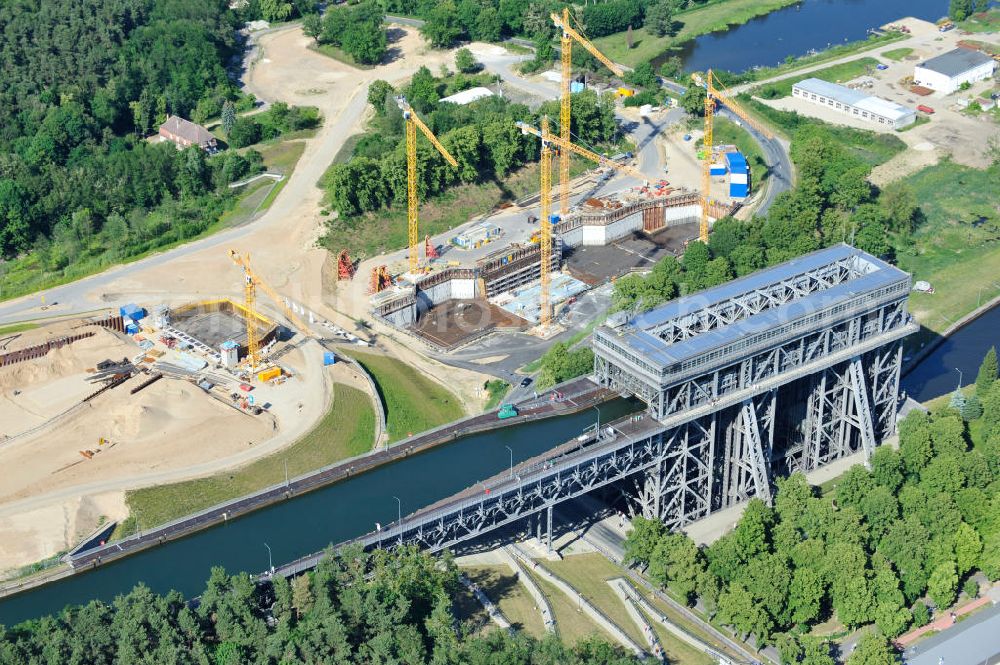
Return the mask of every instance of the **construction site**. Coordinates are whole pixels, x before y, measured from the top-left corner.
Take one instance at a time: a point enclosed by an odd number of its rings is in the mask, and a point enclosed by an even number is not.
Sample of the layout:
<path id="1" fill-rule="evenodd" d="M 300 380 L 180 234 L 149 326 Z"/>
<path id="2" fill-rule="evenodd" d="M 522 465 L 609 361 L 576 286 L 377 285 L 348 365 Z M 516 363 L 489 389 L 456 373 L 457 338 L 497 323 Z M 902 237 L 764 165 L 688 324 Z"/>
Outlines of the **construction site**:
<path id="1" fill-rule="evenodd" d="M 0 339 L 0 464 L 20 471 L 0 488 L 0 503 L 18 507 L 0 549 L 0 570 L 45 558 L 79 541 L 97 524 L 127 517 L 123 490 L 211 475 L 277 451 L 303 435 L 329 410 L 331 387 L 347 369 L 324 343 L 367 344 L 363 340 L 275 291 L 252 267 L 248 254 L 217 249 L 174 262 L 157 278 L 159 290 L 133 291 L 136 302 L 85 316 L 65 317 Z M 687 134 L 679 144 L 690 163 L 678 168 L 680 186 L 663 178 L 661 149 L 669 161 L 671 148 L 651 140 L 663 132 L 652 121 L 640 123 L 651 138 L 631 152 L 609 157 L 574 143 L 570 135 L 569 52 L 576 42 L 620 75 L 624 73 L 571 28 L 565 15 L 551 17 L 563 33 L 562 110 L 556 132 L 543 117 L 538 127 L 518 122 L 520 132 L 537 138 L 541 151 L 538 194 L 462 226 L 435 240 L 420 234 L 416 142 L 421 133 L 452 166 L 456 162 L 403 98 L 397 99 L 406 127 L 408 188 L 408 242 L 405 251 L 375 258 L 362 267 L 345 251 L 331 257 L 337 280 L 351 286 L 335 310 L 360 322 L 372 317 L 432 351 L 450 352 L 495 333 L 523 333 L 547 340 L 565 330 L 564 319 L 587 293 L 628 273 L 647 271 L 664 256 L 679 256 L 692 239 L 706 239 L 713 220 L 735 213 L 749 194 L 750 182 L 738 191 L 731 148 L 711 145 L 711 112 L 706 119 L 705 148 L 698 150 Z M 199 270 L 206 257 L 220 267 L 227 252 L 232 286 L 239 275 L 243 291 L 185 283 L 184 270 Z M 272 249 L 286 233 L 276 224 L 271 242 L 255 242 L 270 272 L 289 263 Z M 281 290 L 315 304 L 317 289 L 287 280 Z M 571 182 L 568 165 L 571 154 L 593 163 L 593 169 Z M 737 109 L 709 80 L 703 84 L 710 102 Z M 311 258 L 315 242 L 299 238 Z M 729 176 L 712 170 L 727 161 Z M 166 274 L 177 275 L 170 287 L 163 285 Z"/>
<path id="2" fill-rule="evenodd" d="M 10 518 L 11 529 L 0 546 L 0 570 L 25 561 L 42 559 L 85 536 L 96 525 L 126 518 L 123 492 L 111 490 L 122 481 L 140 479 L 138 484 L 158 484 L 171 478 L 203 475 L 268 454 L 297 439 L 328 407 L 332 383 L 347 369 L 336 366 L 337 356 L 317 343 L 313 330 L 295 313 L 300 310 L 312 322 L 326 325 L 324 336 L 346 343 L 362 341 L 281 298 L 257 305 L 256 289 L 269 290 L 249 267 L 249 260 L 232 251 L 231 257 L 244 272 L 244 300 L 223 298 L 178 304 L 131 304 L 93 316 L 57 320 L 0 338 L 0 465 L 19 472 L 7 475 L 0 492 L 0 504 L 26 505 Z M 283 313 L 294 329 L 276 323 L 276 319 L 259 312 L 258 305 Z M 80 486 L 92 489 L 80 496 Z"/>
<path id="3" fill-rule="evenodd" d="M 522 134 L 537 137 L 541 146 L 539 196 L 456 228 L 446 243 L 437 243 L 428 236 L 420 237 L 417 183 L 416 137 L 421 133 L 452 168 L 457 162 L 401 95 L 396 100 L 405 122 L 408 184 L 408 246 L 405 256 L 385 256 L 385 263 L 373 265 L 368 278 L 369 314 L 398 330 L 412 335 L 437 352 L 450 352 L 493 332 L 518 331 L 548 339 L 562 331 L 557 319 L 585 291 L 631 272 L 649 270 L 656 261 L 668 255 L 679 256 L 692 239 L 706 240 L 713 220 L 736 213 L 751 192 L 747 159 L 734 147 L 713 144 L 713 109 L 720 102 L 749 125 L 771 136 L 734 103 L 709 72 L 694 83 L 706 90 L 706 115 L 702 146 L 691 165 L 700 176 L 700 188 L 674 187 L 666 180 L 638 169 L 641 160 L 630 152 L 608 157 L 573 142 L 570 131 L 572 64 L 570 53 L 574 43 L 584 48 L 620 78 L 625 73 L 572 28 L 566 11 L 550 16 L 562 35 L 561 101 L 558 133 L 550 130 L 547 116 L 538 127 L 516 122 Z M 583 177 L 585 194 L 571 196 L 570 156 L 590 161 L 595 169 Z M 353 279 L 355 269 L 345 251 L 339 258 L 338 280 Z M 652 107 L 639 109 L 641 121 L 652 127 Z M 598 193 L 615 178 L 619 188 L 604 194 Z M 688 148 L 695 150 L 691 135 L 683 136 Z"/>

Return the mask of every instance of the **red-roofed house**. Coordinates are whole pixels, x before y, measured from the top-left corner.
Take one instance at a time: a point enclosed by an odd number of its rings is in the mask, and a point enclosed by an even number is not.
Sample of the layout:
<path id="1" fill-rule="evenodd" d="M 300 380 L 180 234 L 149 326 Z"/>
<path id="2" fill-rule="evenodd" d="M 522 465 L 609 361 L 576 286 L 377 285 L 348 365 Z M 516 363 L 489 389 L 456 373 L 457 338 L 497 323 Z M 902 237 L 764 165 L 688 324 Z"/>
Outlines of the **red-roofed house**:
<path id="1" fill-rule="evenodd" d="M 161 141 L 170 141 L 182 149 L 193 145 L 197 145 L 208 152 L 215 152 L 217 148 L 217 141 L 215 136 L 202 126 L 177 116 L 168 116 L 167 120 L 160 125 L 158 133 Z"/>

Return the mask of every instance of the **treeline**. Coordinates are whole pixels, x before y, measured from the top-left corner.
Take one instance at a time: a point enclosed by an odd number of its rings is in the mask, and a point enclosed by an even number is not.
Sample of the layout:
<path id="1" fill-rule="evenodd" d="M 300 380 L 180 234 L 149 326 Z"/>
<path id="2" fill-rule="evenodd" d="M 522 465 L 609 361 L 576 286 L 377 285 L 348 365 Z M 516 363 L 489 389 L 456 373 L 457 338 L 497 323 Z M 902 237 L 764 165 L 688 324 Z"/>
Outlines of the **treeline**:
<path id="1" fill-rule="evenodd" d="M 314 571 L 290 580 L 277 576 L 271 584 L 256 585 L 246 573 L 233 576 L 215 567 L 196 607 L 191 607 L 177 591 L 161 597 L 142 585 L 110 604 L 97 601 L 0 631 L 0 661 L 7 665 L 71 665 L 144 662 L 177 665 L 277 665 L 287 663 L 322 663 L 332 665 L 359 663 L 393 663 L 449 665 L 636 665 L 639 661 L 597 637 L 567 648 L 553 634 L 541 641 L 500 630 L 481 633 L 482 626 L 461 621 L 455 611 L 455 597 L 462 592 L 458 570 L 448 555 L 438 558 L 411 549 L 367 554 L 356 548 L 328 554 Z"/>
<path id="2" fill-rule="evenodd" d="M 327 44 L 341 49 L 358 63 L 365 64 L 376 64 L 382 61 L 387 51 L 387 38 L 384 23 L 384 11 L 378 3 L 371 1 L 352 6 L 331 6 L 321 18 L 318 14 L 310 14 L 304 17 L 303 30 L 306 35 L 315 38 L 318 44 Z"/>
<path id="3" fill-rule="evenodd" d="M 515 36 L 533 39 L 549 39 L 557 34 L 550 17 L 551 12 L 561 13 L 565 3 L 548 0 L 381 0 L 380 5 L 386 13 L 418 17 L 427 21 L 420 31 L 437 47 L 448 47 L 461 40 L 497 41 L 503 38 Z M 587 3 L 580 9 L 572 10 L 573 27 L 592 38 L 641 27 L 648 22 L 649 29 L 659 36 L 675 33 L 679 27 L 672 17 L 678 12 L 708 3 L 689 0 L 609 0 L 599 3 Z"/>
<path id="4" fill-rule="evenodd" d="M 724 283 L 731 279 L 838 242 L 847 242 L 874 255 L 892 257 L 891 236 L 905 242 L 921 215 L 914 194 L 904 183 L 893 183 L 879 191 L 867 181 L 871 166 L 834 138 L 833 130 L 814 124 L 804 124 L 794 131 L 790 154 L 798 170 L 798 186 L 776 197 L 766 217 L 757 217 L 747 223 L 724 217 L 715 223 L 707 245 L 692 241 L 680 261 L 668 256 L 659 262 L 648 276 L 630 275 L 616 281 L 613 295 L 615 308 L 645 311 L 677 296 Z"/>
<path id="5" fill-rule="evenodd" d="M 423 200 L 460 183 L 474 183 L 503 178 L 519 167 L 538 158 L 539 142 L 535 137 L 522 135 L 514 123 L 521 120 L 537 127 L 540 113 L 558 117 L 558 102 L 545 103 L 536 114 L 523 105 L 511 103 L 501 97 L 489 97 L 465 106 L 438 102 L 442 96 L 476 85 L 489 84 L 490 76 L 459 74 L 442 78 L 435 77 L 423 66 L 401 91 L 415 110 L 459 163 L 457 170 L 448 165 L 434 147 L 418 134 L 417 168 L 419 196 Z M 376 81 L 370 86 L 368 100 L 376 110 L 376 116 L 363 139 L 358 142 L 350 159 L 333 167 L 324 181 L 330 203 L 342 218 L 373 212 L 395 205 L 405 205 L 407 198 L 405 140 L 403 134 L 403 120 L 395 99 L 397 92 L 385 81 Z M 612 99 L 588 91 L 572 96 L 573 132 L 585 143 L 598 144 L 610 141 L 616 133 Z"/>
<path id="6" fill-rule="evenodd" d="M 773 509 L 758 499 L 751 500 L 735 529 L 707 548 L 699 548 L 683 534 L 666 534 L 660 521 L 638 518 L 626 544 L 630 559 L 647 564 L 650 577 L 692 603 L 698 597 L 716 619 L 763 643 L 777 644 L 786 663 L 833 664 L 829 645 L 807 635 L 810 628 L 833 617 L 850 629 L 874 623 L 883 641 L 929 621 L 929 605 L 942 613 L 955 602 L 960 591 L 972 599 L 980 593 L 974 574 L 980 570 L 989 580 L 1000 580 L 1000 393 L 995 351 L 991 351 L 982 367 L 974 396 L 981 402 L 980 416 L 967 424 L 959 411 L 947 407 L 931 414 L 915 410 L 899 424 L 899 450 L 882 446 L 871 456 L 871 470 L 857 464 L 838 480 L 833 498 L 819 496 L 800 473 L 778 480 Z"/>
<path id="7" fill-rule="evenodd" d="M 241 148 L 263 141 L 273 140 L 284 134 L 300 130 L 316 128 L 320 123 L 321 118 L 317 107 L 291 107 L 283 102 L 276 102 L 264 112 L 255 115 L 237 116 L 234 107 L 228 105 L 223 109 L 222 118 L 223 129 L 226 134 L 230 147 Z"/>

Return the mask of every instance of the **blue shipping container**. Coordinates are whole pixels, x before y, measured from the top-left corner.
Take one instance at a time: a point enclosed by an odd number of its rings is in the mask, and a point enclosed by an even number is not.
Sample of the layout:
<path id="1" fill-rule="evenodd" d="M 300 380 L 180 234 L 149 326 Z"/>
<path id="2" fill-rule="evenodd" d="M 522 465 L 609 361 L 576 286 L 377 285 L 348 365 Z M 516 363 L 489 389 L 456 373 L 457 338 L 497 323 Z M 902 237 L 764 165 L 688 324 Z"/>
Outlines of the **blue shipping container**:
<path id="1" fill-rule="evenodd" d="M 574 81 L 570 85 L 570 89 L 571 93 L 578 93 L 584 91 L 584 85 L 582 82 Z"/>
<path id="2" fill-rule="evenodd" d="M 742 184 L 730 183 L 730 197 L 735 198 L 744 198 L 748 196 L 748 184 Z"/>
<path id="3" fill-rule="evenodd" d="M 710 168 L 710 175 L 714 176 L 718 176 L 725 175 L 727 171 L 726 166 L 722 164 L 712 164 Z"/>
<path id="4" fill-rule="evenodd" d="M 731 172 L 747 172 L 747 163 L 745 158 L 740 152 L 731 152 L 729 153 L 725 153 L 725 158 Z"/>
<path id="5" fill-rule="evenodd" d="M 119 308 L 120 316 L 132 319 L 133 321 L 137 321 L 145 317 L 145 310 L 137 305 L 130 303 Z"/>
<path id="6" fill-rule="evenodd" d="M 334 352 L 325 351 L 323 355 L 323 360 L 324 366 L 332 365 L 336 363 L 336 357 Z"/>

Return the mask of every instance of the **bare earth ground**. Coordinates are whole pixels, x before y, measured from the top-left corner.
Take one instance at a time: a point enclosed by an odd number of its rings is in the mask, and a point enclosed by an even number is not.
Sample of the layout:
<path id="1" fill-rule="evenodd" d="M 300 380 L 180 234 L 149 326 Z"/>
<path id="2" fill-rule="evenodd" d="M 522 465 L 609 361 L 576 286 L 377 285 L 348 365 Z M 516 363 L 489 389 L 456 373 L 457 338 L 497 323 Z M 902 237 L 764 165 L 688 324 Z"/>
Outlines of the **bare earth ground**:
<path id="1" fill-rule="evenodd" d="M 124 490 L 210 475 L 280 450 L 306 432 L 328 410 L 331 379 L 353 381 L 346 366 L 321 369 L 319 347 L 311 341 L 280 360 L 298 375 L 278 388 L 259 388 L 259 400 L 270 402 L 278 431 L 267 417 L 254 419 L 213 400 L 185 382 L 163 380 L 130 398 L 126 384 L 37 432 L 0 445 L 0 468 L 19 470 L 0 478 L 0 570 L 26 564 L 68 548 L 104 518 L 125 518 Z M 114 297 L 151 305 L 242 294 L 241 274 L 226 254 L 230 246 L 250 254 L 255 269 L 279 292 L 352 331 L 354 303 L 344 304 L 344 292 L 336 294 L 333 308 L 324 303 L 322 269 L 327 252 L 315 246 L 323 227 L 319 214 L 322 191 L 315 185 L 347 137 L 359 130 L 366 108 L 367 85 L 377 78 L 399 83 L 425 64 L 434 71 L 443 63 L 453 66 L 454 52 L 428 50 L 414 29 L 395 30 L 394 62 L 368 70 L 357 70 L 308 49 L 309 41 L 296 26 L 260 37 L 261 56 L 247 75 L 247 87 L 262 99 L 319 106 L 326 121 L 315 137 L 307 142 L 303 155 L 283 192 L 259 220 L 162 264 L 121 268 L 118 278 L 87 296 L 99 308 Z M 39 426 L 95 389 L 85 381 L 83 371 L 104 359 L 135 355 L 137 348 L 102 330 L 100 340 L 85 340 L 34 361 L 0 371 L 0 434 L 12 435 Z M 484 378 L 481 374 L 442 365 L 384 337 L 379 343 L 458 393 L 468 410 L 482 406 L 477 391 Z M 78 453 L 82 449 L 94 449 L 102 435 L 115 445 L 87 460 Z M 360 306 L 368 302 L 364 278 L 353 281 Z"/>
<path id="2" fill-rule="evenodd" d="M 147 377 L 141 374 L 83 404 L 80 400 L 100 387 L 85 380 L 98 361 L 134 356 L 138 348 L 129 341 L 99 327 L 78 329 L 97 333 L 91 337 L 49 352 L 46 356 L 0 369 L 0 468 L 18 470 L 0 475 L 0 570 L 23 565 L 65 550 L 98 525 L 101 517 L 111 520 L 125 518 L 124 489 L 212 474 L 274 452 L 298 439 L 328 408 L 331 380 L 358 383 L 347 365 L 321 369 L 319 348 L 313 343 L 285 354 L 279 362 L 293 374 L 282 386 L 259 386 L 255 391 L 260 404 L 271 404 L 269 412 L 253 417 L 213 398 L 189 382 L 164 378 L 132 396 L 129 391 Z M 69 321 L 25 333 L 18 347 L 28 346 L 63 333 L 73 325 Z M 98 451 L 88 460 L 81 451 Z"/>

